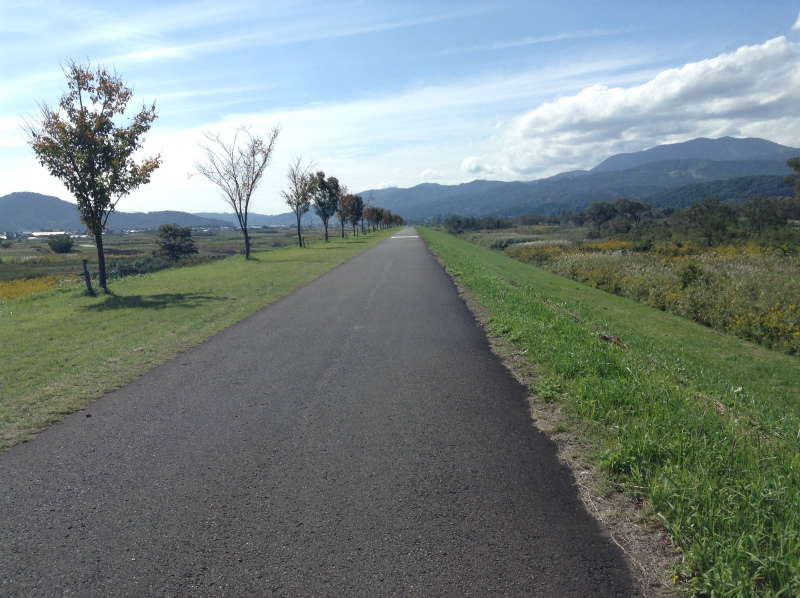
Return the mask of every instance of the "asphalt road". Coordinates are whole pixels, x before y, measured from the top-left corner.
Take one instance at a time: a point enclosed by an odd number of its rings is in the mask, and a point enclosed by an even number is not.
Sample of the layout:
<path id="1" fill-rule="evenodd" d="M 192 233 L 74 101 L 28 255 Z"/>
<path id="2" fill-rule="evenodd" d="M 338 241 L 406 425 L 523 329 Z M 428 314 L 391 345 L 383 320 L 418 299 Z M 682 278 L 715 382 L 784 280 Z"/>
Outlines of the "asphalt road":
<path id="1" fill-rule="evenodd" d="M 0 596 L 214 596 L 251 597 L 496 596 L 609 597 L 638 595 L 621 555 L 582 507 L 568 470 L 557 463 L 554 444 L 532 426 L 525 402 L 525 391 L 504 368 L 443 270 L 409 227 L 324 276 L 43 432 L 34 441 L 16 446 L 0 459 Z"/>

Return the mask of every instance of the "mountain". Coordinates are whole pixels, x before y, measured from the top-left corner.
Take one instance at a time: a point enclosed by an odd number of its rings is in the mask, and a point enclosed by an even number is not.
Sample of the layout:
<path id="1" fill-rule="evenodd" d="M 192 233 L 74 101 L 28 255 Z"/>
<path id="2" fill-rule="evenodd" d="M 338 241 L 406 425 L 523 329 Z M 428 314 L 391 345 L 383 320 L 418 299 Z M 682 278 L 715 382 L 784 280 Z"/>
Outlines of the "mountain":
<path id="1" fill-rule="evenodd" d="M 61 231 L 84 231 L 85 227 L 82 223 L 75 204 L 64 201 L 56 197 L 29 192 L 17 192 L 0 197 L 0 230 L 16 232 L 21 231 L 38 231 L 42 229 L 47 229 Z"/>
<path id="2" fill-rule="evenodd" d="M 85 231 L 75 204 L 50 196 L 29 192 L 17 192 L 0 197 L 0 231 L 37 231 L 42 229 L 70 231 Z M 122 229 L 157 228 L 160 224 L 172 223 L 181 226 L 216 227 L 231 225 L 227 221 L 205 218 L 179 211 L 160 211 L 162 212 L 139 213 L 115 212 L 110 215 L 108 223 L 110 229 Z"/>
<path id="3" fill-rule="evenodd" d="M 694 184 L 667 190 L 643 196 L 638 199 L 655 207 L 672 207 L 676 209 L 683 209 L 694 203 L 709 197 L 716 197 L 730 203 L 742 203 L 753 196 L 778 197 L 794 197 L 794 186 L 786 185 L 782 176 L 747 176 Z"/>
<path id="4" fill-rule="evenodd" d="M 609 157 L 590 171 L 594 173 L 627 170 L 644 164 L 669 160 L 693 160 L 731 161 L 754 160 L 785 161 L 794 156 L 800 155 L 800 149 L 784 146 L 764 139 L 723 137 L 718 139 L 699 138 L 682 143 L 666 144 L 639 152 L 619 154 Z"/>
<path id="5" fill-rule="evenodd" d="M 144 213 L 138 212 L 134 213 L 115 211 L 108 218 L 108 228 L 112 230 L 156 229 L 163 224 L 175 224 L 179 226 L 206 227 L 213 228 L 231 226 L 229 222 L 223 220 L 207 218 L 179 211 L 161 211 Z"/>
<path id="6" fill-rule="evenodd" d="M 293 212 L 274 215 L 267 215 L 252 213 L 248 214 L 248 226 L 266 226 L 279 227 L 283 226 L 296 227 L 297 220 Z M 237 216 L 233 213 L 200 212 L 195 214 L 196 216 L 228 222 L 229 225 L 238 226 Z M 321 220 L 311 211 L 302 216 L 302 226 L 321 224 Z"/>
<path id="7" fill-rule="evenodd" d="M 567 177 L 559 176 L 528 182 L 477 181 L 453 186 L 424 184 L 407 189 L 394 188 L 359 192 L 362 197 L 375 197 L 375 204 L 388 209 L 412 221 L 425 220 L 440 215 L 456 214 L 477 217 L 489 215 L 510 217 L 524 213 L 551 213 L 568 209 L 583 210 L 595 201 L 609 201 L 621 196 L 643 200 L 663 191 L 664 195 L 658 197 L 660 205 L 673 205 L 667 195 L 669 190 L 700 184 L 744 177 L 770 177 L 768 185 L 762 180 L 759 188 L 769 192 L 752 194 L 793 195 L 792 187 L 783 185 L 783 177 L 791 172 L 785 161 L 753 160 L 738 160 L 718 161 L 694 159 L 682 159 L 647 163 L 624 171 L 588 172 Z M 723 196 L 724 185 L 716 191 L 722 200 L 741 201 L 741 188 L 729 197 Z"/>

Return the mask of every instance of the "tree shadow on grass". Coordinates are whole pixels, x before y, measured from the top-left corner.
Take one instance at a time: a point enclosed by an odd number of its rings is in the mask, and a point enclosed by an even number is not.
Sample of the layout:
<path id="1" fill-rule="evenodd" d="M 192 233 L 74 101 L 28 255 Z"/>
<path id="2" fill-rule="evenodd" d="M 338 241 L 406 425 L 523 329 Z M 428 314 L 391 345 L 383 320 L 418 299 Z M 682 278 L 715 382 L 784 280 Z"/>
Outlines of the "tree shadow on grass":
<path id="1" fill-rule="evenodd" d="M 174 307 L 193 309 L 210 302 L 230 301 L 230 298 L 196 293 L 172 293 L 168 294 L 119 296 L 112 294 L 107 295 L 104 301 L 82 308 L 87 311 L 98 311 L 139 308 L 150 309 L 163 309 Z"/>

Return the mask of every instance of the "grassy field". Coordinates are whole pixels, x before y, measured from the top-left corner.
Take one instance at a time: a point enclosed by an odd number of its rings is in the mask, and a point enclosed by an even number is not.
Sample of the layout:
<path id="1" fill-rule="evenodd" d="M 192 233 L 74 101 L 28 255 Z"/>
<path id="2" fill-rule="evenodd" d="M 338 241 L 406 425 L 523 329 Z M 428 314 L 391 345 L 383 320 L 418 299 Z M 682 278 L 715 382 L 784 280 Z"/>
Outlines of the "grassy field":
<path id="1" fill-rule="evenodd" d="M 767 597 L 800 596 L 800 369 L 797 358 L 756 346 L 673 315 L 601 291 L 511 259 L 499 253 L 431 230 L 419 229 L 434 251 L 481 305 L 490 312 L 489 332 L 513 341 L 534 362 L 540 378 L 532 389 L 545 401 L 558 401 L 589 434 L 597 446 L 596 461 L 612 480 L 638 495 L 671 534 L 677 551 L 685 553 L 684 567 L 675 573 L 696 596 Z"/>
<path id="2" fill-rule="evenodd" d="M 68 254 L 51 253 L 46 238 L 27 239 L 16 239 L 9 242 L 10 247 L 0 249 L 0 282 L 46 276 L 78 276 L 82 271 L 82 260 L 87 258 L 91 271 L 96 268 L 97 254 L 92 238 L 76 239 L 73 251 Z M 130 234 L 111 232 L 103 237 L 109 270 L 115 261 L 145 257 L 151 255 L 158 247 L 154 230 Z M 194 232 L 193 237 L 200 256 L 226 256 L 242 253 L 244 249 L 243 234 L 237 230 Z M 251 247 L 254 252 L 291 246 L 297 243 L 296 231 L 262 228 L 251 230 Z M 324 233 L 321 229 L 302 231 L 310 242 L 318 242 Z"/>
<path id="3" fill-rule="evenodd" d="M 70 284 L 48 291 L 0 304 L 0 450 L 31 437 L 38 431 L 190 347 L 314 279 L 393 233 L 388 230 L 371 234 L 309 245 L 255 253 L 249 262 L 239 255 L 194 267 L 180 268 L 112 281 L 110 295 L 86 296 L 80 284 Z"/>

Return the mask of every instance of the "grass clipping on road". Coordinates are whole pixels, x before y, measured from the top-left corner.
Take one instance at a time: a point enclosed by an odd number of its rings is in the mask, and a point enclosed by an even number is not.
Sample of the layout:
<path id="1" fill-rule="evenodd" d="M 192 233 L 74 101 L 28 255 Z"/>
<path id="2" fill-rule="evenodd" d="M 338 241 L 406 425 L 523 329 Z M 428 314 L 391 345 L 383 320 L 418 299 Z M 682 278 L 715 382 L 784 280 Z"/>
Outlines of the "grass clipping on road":
<path id="1" fill-rule="evenodd" d="M 73 285 L 0 304 L 0 452 L 15 443 L 32 438 L 35 433 L 131 380 L 314 279 L 393 233 L 383 231 L 309 246 L 255 253 L 250 261 L 238 256 L 194 267 L 173 269 L 114 281 L 110 285 L 113 295 L 85 296 L 79 286 Z"/>
<path id="2" fill-rule="evenodd" d="M 753 597 L 800 596 L 800 363 L 797 358 L 763 349 L 680 318 L 585 286 L 438 232 L 420 228 L 423 237 L 453 275 L 489 313 L 488 334 L 509 339 L 534 362 L 539 378 L 530 389 L 545 401 L 557 401 L 573 417 L 585 423 L 596 446 L 598 464 L 614 482 L 639 496 L 668 531 L 677 550 L 686 556 L 676 575 L 697 596 Z"/>

